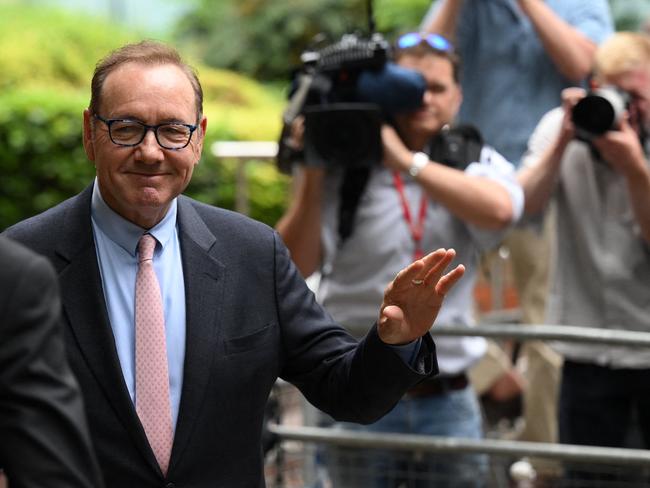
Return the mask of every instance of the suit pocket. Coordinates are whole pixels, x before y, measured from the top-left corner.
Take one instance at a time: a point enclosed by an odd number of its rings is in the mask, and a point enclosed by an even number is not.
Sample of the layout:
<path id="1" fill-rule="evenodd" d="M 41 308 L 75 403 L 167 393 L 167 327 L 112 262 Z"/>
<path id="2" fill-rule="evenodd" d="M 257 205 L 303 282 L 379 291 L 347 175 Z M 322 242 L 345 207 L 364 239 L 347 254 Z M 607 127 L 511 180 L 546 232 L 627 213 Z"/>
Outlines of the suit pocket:
<path id="1" fill-rule="evenodd" d="M 247 335 L 232 338 L 225 341 L 225 354 L 228 355 L 236 354 L 256 349 L 268 343 L 271 340 L 273 324 L 268 324 L 264 327 Z"/>

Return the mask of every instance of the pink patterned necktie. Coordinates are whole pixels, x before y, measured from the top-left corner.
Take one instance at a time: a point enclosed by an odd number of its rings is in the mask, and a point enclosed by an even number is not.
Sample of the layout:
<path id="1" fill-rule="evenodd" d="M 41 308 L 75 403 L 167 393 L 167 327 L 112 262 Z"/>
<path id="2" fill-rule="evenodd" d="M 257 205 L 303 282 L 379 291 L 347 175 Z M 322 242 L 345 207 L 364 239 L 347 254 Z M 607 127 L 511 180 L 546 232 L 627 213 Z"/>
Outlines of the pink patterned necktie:
<path id="1" fill-rule="evenodd" d="M 139 263 L 136 280 L 135 303 L 135 360 L 136 364 L 135 395 L 136 410 L 162 472 L 166 475 L 169 463 L 173 439 L 173 434 L 169 390 L 169 381 L 163 308 L 159 284 L 153 266 L 153 254 L 156 243 L 155 238 L 148 233 L 141 237 L 138 245 L 139 255 Z"/>

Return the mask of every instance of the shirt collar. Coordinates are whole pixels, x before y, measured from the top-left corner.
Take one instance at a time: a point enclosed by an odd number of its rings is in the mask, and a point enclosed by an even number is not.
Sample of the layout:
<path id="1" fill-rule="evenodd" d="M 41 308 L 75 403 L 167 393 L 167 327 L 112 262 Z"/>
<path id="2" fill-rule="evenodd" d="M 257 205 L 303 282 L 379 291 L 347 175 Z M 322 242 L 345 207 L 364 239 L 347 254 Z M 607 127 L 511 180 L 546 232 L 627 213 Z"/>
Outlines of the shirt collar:
<path id="1" fill-rule="evenodd" d="M 148 230 L 144 229 L 125 219 L 107 205 L 102 196 L 96 179 L 95 178 L 91 203 L 91 217 L 94 223 L 114 242 L 135 258 L 139 239 L 145 233 L 151 233 L 163 249 L 174 235 L 176 229 L 177 215 L 177 198 L 173 199 L 165 216 L 157 225 Z"/>

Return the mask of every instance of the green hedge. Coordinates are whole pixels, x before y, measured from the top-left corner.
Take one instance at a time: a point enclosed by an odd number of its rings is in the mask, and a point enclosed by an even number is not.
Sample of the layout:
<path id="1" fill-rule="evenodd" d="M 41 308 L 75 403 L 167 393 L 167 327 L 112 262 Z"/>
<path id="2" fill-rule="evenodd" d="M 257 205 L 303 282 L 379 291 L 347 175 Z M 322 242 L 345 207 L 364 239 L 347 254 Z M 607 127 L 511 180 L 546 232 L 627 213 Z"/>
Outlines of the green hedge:
<path id="1" fill-rule="evenodd" d="M 0 194 L 0 229 L 19 220 L 48 208 L 77 192 L 90 182 L 95 169 L 87 160 L 81 144 L 82 119 L 81 114 L 86 101 L 74 93 L 42 89 L 26 91 L 11 91 L 0 96 L 0 162 L 3 178 Z"/>

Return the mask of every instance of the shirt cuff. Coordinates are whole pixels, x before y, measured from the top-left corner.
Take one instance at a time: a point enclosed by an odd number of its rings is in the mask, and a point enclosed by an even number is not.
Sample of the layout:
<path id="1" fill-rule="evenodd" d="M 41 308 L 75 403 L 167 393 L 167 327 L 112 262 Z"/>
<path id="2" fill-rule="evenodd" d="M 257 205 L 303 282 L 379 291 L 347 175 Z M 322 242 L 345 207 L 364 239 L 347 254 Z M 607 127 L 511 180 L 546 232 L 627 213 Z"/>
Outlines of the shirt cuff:
<path id="1" fill-rule="evenodd" d="M 407 344 L 401 345 L 394 345 L 388 346 L 396 352 L 396 353 L 405 363 L 414 368 L 416 368 L 417 364 L 417 359 L 420 351 L 422 340 L 423 339 L 419 338 L 418 339 Z"/>

